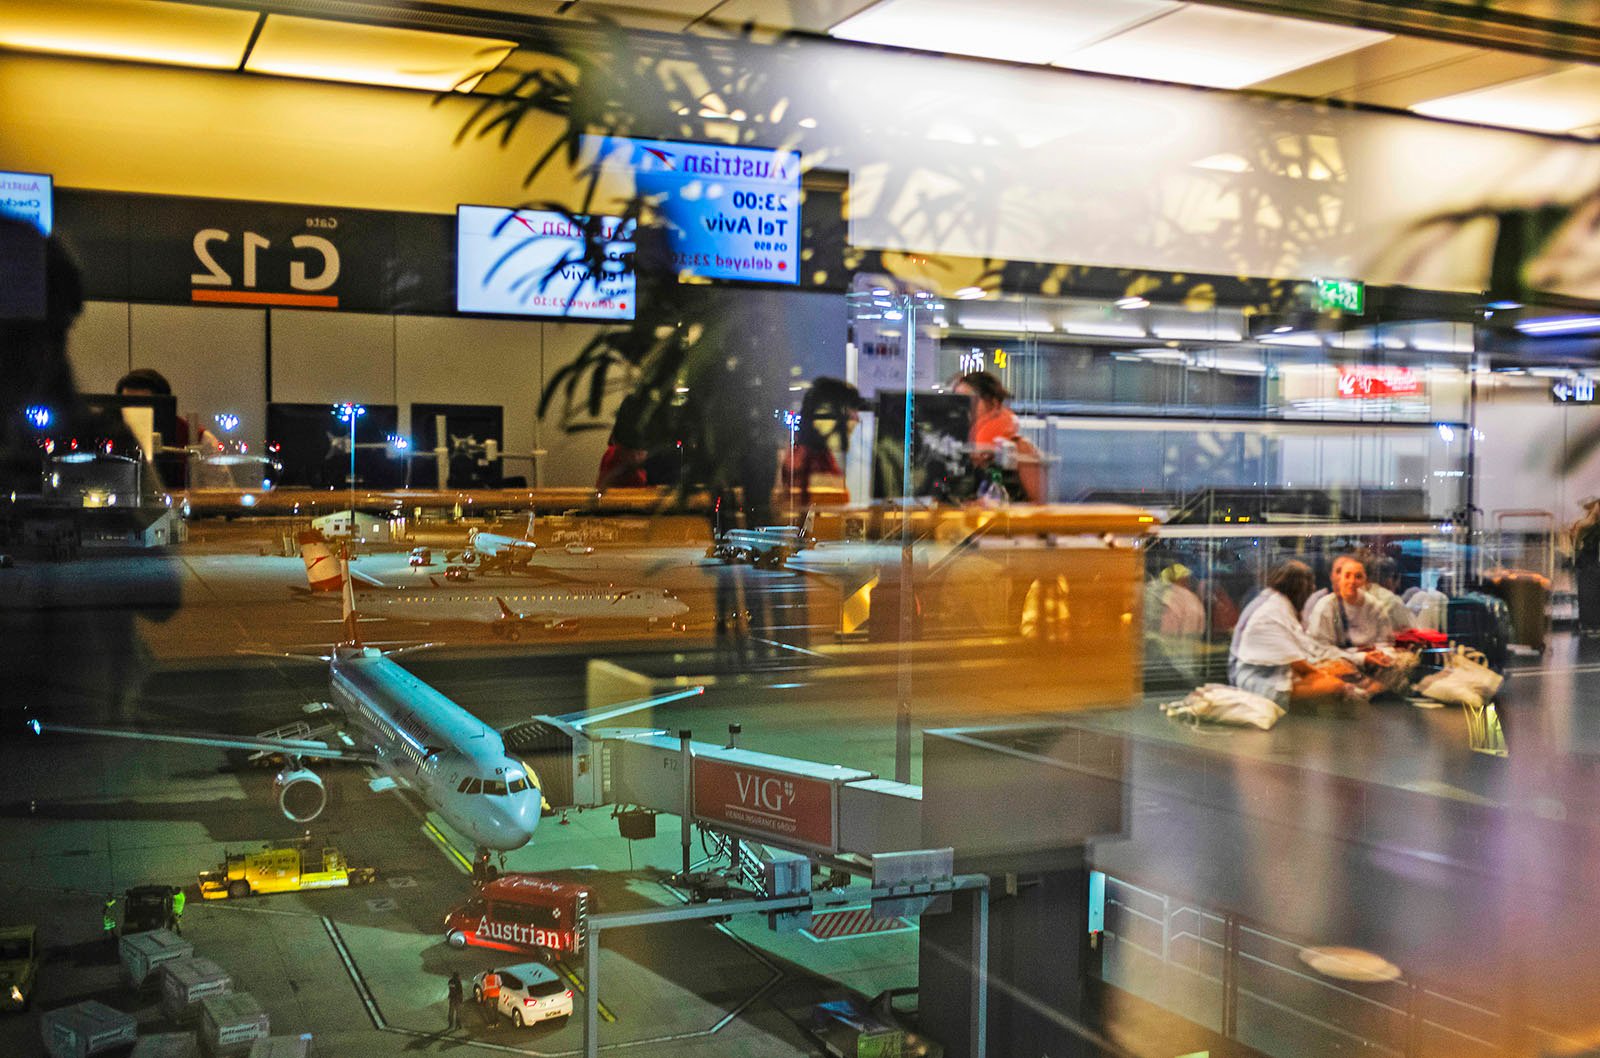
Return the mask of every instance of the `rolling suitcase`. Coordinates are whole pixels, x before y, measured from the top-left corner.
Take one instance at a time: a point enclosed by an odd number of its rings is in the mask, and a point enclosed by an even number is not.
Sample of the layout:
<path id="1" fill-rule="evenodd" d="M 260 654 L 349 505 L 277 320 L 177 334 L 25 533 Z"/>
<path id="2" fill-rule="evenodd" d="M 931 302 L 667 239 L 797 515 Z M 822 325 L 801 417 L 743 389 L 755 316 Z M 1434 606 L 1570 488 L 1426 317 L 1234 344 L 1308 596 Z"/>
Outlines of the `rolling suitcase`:
<path id="1" fill-rule="evenodd" d="M 1495 596 L 1474 592 L 1452 597 L 1447 606 L 1447 633 L 1452 642 L 1468 646 L 1481 652 L 1490 666 L 1498 671 L 1504 669 L 1512 636 L 1510 613 L 1504 601 Z"/>

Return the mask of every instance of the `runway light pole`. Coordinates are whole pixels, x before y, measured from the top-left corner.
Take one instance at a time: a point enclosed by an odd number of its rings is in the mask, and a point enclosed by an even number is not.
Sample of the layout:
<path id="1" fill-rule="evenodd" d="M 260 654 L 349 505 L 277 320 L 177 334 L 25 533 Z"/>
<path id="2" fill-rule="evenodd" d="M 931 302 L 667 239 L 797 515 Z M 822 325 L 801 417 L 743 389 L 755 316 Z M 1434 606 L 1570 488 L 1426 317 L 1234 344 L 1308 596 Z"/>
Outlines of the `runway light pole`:
<path id="1" fill-rule="evenodd" d="M 333 412 L 339 420 L 348 424 L 350 437 L 349 508 L 348 534 L 351 541 L 355 539 L 355 509 L 356 465 L 356 426 L 358 419 L 366 413 L 365 406 L 357 403 L 346 402 L 333 405 Z"/>

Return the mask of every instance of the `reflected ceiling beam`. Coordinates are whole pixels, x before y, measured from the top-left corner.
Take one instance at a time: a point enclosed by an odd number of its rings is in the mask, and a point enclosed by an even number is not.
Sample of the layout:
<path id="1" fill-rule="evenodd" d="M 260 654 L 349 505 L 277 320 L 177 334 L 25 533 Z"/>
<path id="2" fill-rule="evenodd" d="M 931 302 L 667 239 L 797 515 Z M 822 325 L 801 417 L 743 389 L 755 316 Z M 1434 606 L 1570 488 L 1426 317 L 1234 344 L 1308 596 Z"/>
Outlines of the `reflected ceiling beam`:
<path id="1" fill-rule="evenodd" d="M 1424 37 L 1485 48 L 1580 62 L 1600 63 L 1600 24 L 1545 18 L 1496 8 L 1488 4 L 1445 0 L 1192 0 L 1206 5 L 1366 28 L 1397 35 Z"/>

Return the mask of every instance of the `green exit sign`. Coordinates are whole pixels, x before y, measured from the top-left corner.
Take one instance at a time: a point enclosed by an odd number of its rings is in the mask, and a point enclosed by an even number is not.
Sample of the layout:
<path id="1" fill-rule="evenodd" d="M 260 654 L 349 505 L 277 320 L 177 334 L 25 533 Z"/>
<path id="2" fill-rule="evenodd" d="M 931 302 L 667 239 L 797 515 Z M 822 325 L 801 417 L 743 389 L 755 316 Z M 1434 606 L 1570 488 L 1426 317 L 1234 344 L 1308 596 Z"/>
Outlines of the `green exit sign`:
<path id="1" fill-rule="evenodd" d="M 1331 279 L 1318 278 L 1314 280 L 1317 296 L 1317 306 L 1319 310 L 1338 310 L 1354 315 L 1364 315 L 1365 299 L 1365 284 L 1355 280 Z"/>

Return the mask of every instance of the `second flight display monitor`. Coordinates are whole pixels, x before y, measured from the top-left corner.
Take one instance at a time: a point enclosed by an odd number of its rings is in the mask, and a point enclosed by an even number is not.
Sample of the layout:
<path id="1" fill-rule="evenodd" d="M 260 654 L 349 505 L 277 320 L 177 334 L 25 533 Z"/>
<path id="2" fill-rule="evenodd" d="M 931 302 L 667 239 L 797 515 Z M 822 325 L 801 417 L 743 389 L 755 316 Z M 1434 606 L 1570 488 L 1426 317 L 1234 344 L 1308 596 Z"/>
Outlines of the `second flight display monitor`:
<path id="1" fill-rule="evenodd" d="M 457 308 L 459 312 L 492 313 L 607 320 L 632 320 L 636 312 L 636 281 L 632 268 L 633 226 L 613 217 L 576 218 L 559 212 L 462 205 L 457 210 Z M 604 262 L 585 261 L 586 224 L 604 241 Z"/>

